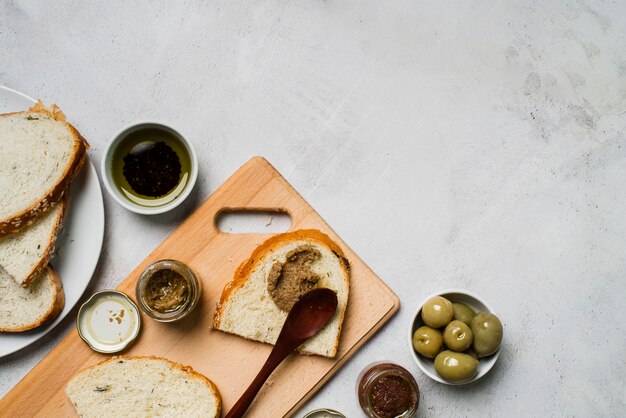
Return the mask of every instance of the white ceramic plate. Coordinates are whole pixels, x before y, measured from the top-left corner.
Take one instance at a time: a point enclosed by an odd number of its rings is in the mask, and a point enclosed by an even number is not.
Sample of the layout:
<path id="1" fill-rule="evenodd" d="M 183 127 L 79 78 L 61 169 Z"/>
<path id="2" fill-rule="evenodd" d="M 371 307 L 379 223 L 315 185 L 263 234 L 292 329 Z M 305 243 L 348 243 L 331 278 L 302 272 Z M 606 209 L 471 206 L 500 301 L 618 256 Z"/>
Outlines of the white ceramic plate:
<path id="1" fill-rule="evenodd" d="M 0 333 L 0 357 L 16 352 L 41 338 L 59 323 L 71 310 L 77 303 L 87 287 L 99 259 L 104 235 L 104 211 L 102 195 L 96 171 L 90 159 L 88 161 L 72 184 L 70 209 L 63 227 L 57 240 L 57 254 L 51 262 L 61 278 L 65 294 L 65 307 L 56 320 L 47 325 L 31 331 L 20 333 Z M 31 98 L 16 91 L 0 86 L 0 113 L 26 110 L 36 102 Z"/>

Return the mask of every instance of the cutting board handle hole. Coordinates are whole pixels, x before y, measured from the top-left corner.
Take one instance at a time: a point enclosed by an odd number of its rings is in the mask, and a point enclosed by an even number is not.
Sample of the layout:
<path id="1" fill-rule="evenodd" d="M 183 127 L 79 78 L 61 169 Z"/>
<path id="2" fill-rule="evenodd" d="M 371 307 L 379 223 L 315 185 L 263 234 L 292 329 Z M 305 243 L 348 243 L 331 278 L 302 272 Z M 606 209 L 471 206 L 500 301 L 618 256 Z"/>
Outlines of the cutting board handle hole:
<path id="1" fill-rule="evenodd" d="M 287 212 L 281 211 L 258 210 L 250 209 L 241 210 L 235 209 L 223 209 L 217 216 L 215 222 L 217 228 L 220 232 L 230 234 L 260 234 L 269 233 L 267 234 L 287 232 L 290 228 L 292 223 L 291 217 Z"/>

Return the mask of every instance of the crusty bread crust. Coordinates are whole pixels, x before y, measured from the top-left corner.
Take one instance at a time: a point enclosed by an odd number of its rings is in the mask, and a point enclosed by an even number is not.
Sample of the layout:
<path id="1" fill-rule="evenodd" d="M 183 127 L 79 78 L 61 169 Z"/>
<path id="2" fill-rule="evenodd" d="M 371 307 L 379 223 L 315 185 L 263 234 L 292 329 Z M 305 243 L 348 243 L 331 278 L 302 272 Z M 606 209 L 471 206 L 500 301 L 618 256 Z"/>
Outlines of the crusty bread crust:
<path id="1" fill-rule="evenodd" d="M 214 418 L 218 418 L 221 416 L 222 402 L 220 392 L 215 384 L 205 376 L 197 372 L 190 366 L 186 366 L 182 364 L 162 357 L 154 356 L 129 356 L 124 355 L 120 356 L 113 356 L 110 358 L 88 367 L 78 372 L 75 376 L 83 373 L 107 363 L 123 360 L 140 360 L 145 359 L 162 361 L 168 363 L 173 367 L 190 374 L 195 378 L 199 379 L 204 382 L 209 389 L 216 398 L 217 400 L 217 410 Z"/>
<path id="2" fill-rule="evenodd" d="M 55 270 L 49 265 L 45 267 L 46 269 L 54 287 L 54 293 L 56 294 L 55 301 L 49 308 L 45 314 L 41 316 L 39 320 L 33 323 L 15 328 L 0 328 L 0 332 L 24 332 L 44 325 L 54 320 L 62 311 L 65 305 L 65 300 L 62 282 Z"/>
<path id="3" fill-rule="evenodd" d="M 51 117 L 60 122 L 65 124 L 72 133 L 75 140 L 75 151 L 71 162 L 67 167 L 66 171 L 55 186 L 54 186 L 36 202 L 21 212 L 14 214 L 8 218 L 0 220 L 0 236 L 16 232 L 22 228 L 31 224 L 33 219 L 39 215 L 51 209 L 54 204 L 62 199 L 68 189 L 71 182 L 75 177 L 83 166 L 86 156 L 86 151 L 89 147 L 89 145 L 83 136 L 70 124 L 65 121 L 65 117 L 61 110 L 54 104 L 48 109 L 39 102 L 25 112 L 15 112 L 0 115 L 0 117 L 6 117 L 19 114 L 40 114 Z"/>
<path id="4" fill-rule="evenodd" d="M 66 192 L 63 200 L 57 204 L 63 204 L 62 215 L 58 218 L 50 236 L 40 259 L 38 263 L 27 277 L 21 284 L 21 286 L 27 288 L 31 285 L 33 280 L 49 263 L 53 256 L 58 233 L 64 222 L 69 208 L 69 192 Z"/>
<path id="5" fill-rule="evenodd" d="M 330 248 L 333 253 L 338 257 L 344 269 L 344 276 L 346 283 L 346 287 L 349 288 L 350 282 L 350 266 L 341 248 L 325 234 L 318 230 L 312 229 L 306 229 L 275 235 L 264 242 L 253 251 L 250 257 L 241 264 L 235 272 L 233 280 L 225 285 L 220 300 L 217 305 L 214 317 L 214 328 L 219 329 L 224 309 L 228 302 L 234 291 L 242 287 L 250 277 L 250 273 L 254 270 L 264 255 L 291 241 L 300 240 L 313 240 L 318 241 Z M 340 336 L 346 309 L 343 309 L 340 314 L 339 331 Z M 336 353 L 340 338 L 336 338 L 334 346 L 333 353 Z"/>

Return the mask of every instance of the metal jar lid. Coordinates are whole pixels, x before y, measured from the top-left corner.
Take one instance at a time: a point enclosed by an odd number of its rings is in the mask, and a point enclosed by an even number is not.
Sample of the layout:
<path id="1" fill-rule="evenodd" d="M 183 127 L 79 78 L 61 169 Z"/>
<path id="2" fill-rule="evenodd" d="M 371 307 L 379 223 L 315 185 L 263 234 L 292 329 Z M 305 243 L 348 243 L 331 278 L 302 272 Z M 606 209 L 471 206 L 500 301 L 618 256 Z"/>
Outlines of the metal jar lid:
<path id="1" fill-rule="evenodd" d="M 137 338 L 141 325 L 141 317 L 135 303 L 125 293 L 115 290 L 104 290 L 94 294 L 83 304 L 79 310 L 76 324 L 79 335 L 93 350 L 102 353 L 114 353 L 123 350 Z"/>
<path id="2" fill-rule="evenodd" d="M 319 409 L 317 409 L 310 412 L 306 414 L 303 418 L 346 418 L 343 414 L 335 410 L 323 408 Z"/>

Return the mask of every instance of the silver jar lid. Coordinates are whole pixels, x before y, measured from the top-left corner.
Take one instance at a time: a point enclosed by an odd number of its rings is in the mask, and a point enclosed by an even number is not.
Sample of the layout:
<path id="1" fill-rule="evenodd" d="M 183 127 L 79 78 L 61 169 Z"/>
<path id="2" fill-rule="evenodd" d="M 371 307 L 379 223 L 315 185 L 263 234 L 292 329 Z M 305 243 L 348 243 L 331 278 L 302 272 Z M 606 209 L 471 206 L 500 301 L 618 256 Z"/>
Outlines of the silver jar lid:
<path id="1" fill-rule="evenodd" d="M 321 408 L 309 412 L 302 418 L 346 418 L 343 414 L 335 410 L 325 408 Z"/>
<path id="2" fill-rule="evenodd" d="M 79 309 L 76 326 L 80 337 L 95 351 L 102 353 L 115 353 L 124 349 L 137 338 L 141 325 L 141 317 L 135 304 L 125 293 L 115 290 L 103 290 L 92 295 Z"/>

